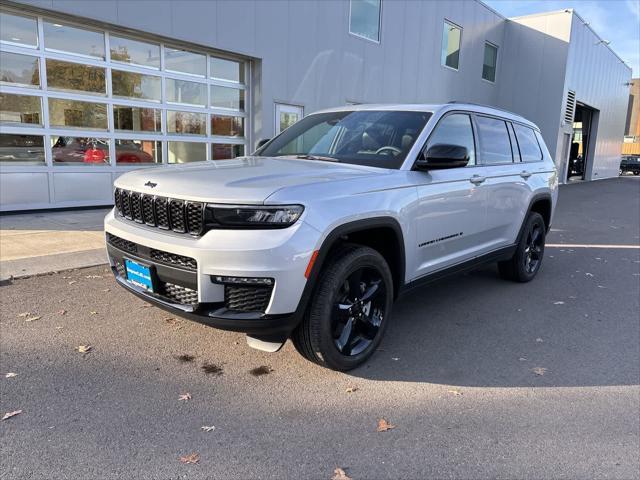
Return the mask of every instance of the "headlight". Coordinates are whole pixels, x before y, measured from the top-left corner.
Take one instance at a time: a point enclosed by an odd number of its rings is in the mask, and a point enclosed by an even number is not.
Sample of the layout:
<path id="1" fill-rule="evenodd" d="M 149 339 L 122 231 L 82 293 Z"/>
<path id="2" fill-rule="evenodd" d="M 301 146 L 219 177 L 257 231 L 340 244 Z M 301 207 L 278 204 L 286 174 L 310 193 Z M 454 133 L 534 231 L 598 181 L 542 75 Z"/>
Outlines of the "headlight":
<path id="1" fill-rule="evenodd" d="M 290 226 L 298 220 L 304 210 L 304 206 L 298 205 L 266 206 L 239 206 L 207 205 L 207 212 L 208 222 L 214 229 L 216 226 L 242 228 L 284 228 Z"/>

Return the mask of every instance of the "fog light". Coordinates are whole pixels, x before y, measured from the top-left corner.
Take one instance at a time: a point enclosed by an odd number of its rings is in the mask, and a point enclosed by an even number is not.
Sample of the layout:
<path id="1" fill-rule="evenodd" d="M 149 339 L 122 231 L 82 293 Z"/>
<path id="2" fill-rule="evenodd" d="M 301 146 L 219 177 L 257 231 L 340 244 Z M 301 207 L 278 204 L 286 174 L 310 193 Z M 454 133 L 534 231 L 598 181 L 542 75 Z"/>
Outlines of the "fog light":
<path id="1" fill-rule="evenodd" d="M 271 278 L 241 277 L 230 276 L 213 276 L 211 280 L 215 283 L 227 284 L 244 285 L 271 286 L 275 281 Z"/>

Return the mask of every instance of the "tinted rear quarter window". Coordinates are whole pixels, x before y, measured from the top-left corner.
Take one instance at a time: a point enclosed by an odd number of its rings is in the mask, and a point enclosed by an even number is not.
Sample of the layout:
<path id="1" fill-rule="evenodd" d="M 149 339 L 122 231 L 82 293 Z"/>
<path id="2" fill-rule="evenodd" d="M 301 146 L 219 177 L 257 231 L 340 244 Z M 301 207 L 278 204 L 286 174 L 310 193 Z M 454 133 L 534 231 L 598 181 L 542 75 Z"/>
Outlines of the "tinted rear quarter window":
<path id="1" fill-rule="evenodd" d="M 511 144 L 507 127 L 506 122 L 502 120 L 490 117 L 478 116 L 476 120 L 479 135 L 480 145 L 481 163 L 489 165 L 494 164 L 511 163 L 513 160 Z"/>
<path id="2" fill-rule="evenodd" d="M 516 124 L 514 127 L 516 134 L 521 156 L 521 160 L 524 162 L 534 162 L 542 160 L 542 152 L 538 143 L 534 130 L 528 127 Z"/>

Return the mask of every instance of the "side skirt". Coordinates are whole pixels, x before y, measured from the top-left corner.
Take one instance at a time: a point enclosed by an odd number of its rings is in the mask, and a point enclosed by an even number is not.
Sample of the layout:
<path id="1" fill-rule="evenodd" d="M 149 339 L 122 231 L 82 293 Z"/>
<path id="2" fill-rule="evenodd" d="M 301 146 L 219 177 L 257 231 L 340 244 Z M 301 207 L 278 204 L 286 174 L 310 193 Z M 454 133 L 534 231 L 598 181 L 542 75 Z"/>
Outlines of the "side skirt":
<path id="1" fill-rule="evenodd" d="M 449 276 L 469 271 L 486 264 L 510 259 L 514 255 L 517 248 L 517 243 L 465 261 L 427 274 L 403 285 L 399 293 L 399 297 L 425 285 L 439 280 Z"/>

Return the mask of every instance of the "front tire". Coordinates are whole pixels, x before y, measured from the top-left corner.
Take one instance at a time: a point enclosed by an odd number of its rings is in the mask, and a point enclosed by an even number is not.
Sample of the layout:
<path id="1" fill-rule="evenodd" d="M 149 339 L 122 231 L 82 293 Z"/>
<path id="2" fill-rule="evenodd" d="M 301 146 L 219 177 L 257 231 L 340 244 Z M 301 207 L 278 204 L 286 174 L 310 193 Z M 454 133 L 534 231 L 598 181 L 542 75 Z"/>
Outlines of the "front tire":
<path id="1" fill-rule="evenodd" d="M 391 272 L 385 260 L 375 249 L 354 245 L 346 245 L 335 253 L 333 260 L 322 271 L 308 311 L 302 322 L 293 333 L 292 340 L 295 347 L 306 358 L 321 365 L 335 370 L 346 371 L 361 365 L 375 352 L 381 341 L 389 321 L 393 300 L 393 284 Z"/>
<path id="2" fill-rule="evenodd" d="M 506 261 L 498 262 L 498 268 L 500 276 L 504 279 L 523 283 L 531 281 L 536 275 L 541 267 L 544 251 L 546 228 L 543 217 L 538 212 L 530 212 L 525 222 L 524 228 L 515 252 L 512 258 Z"/>

